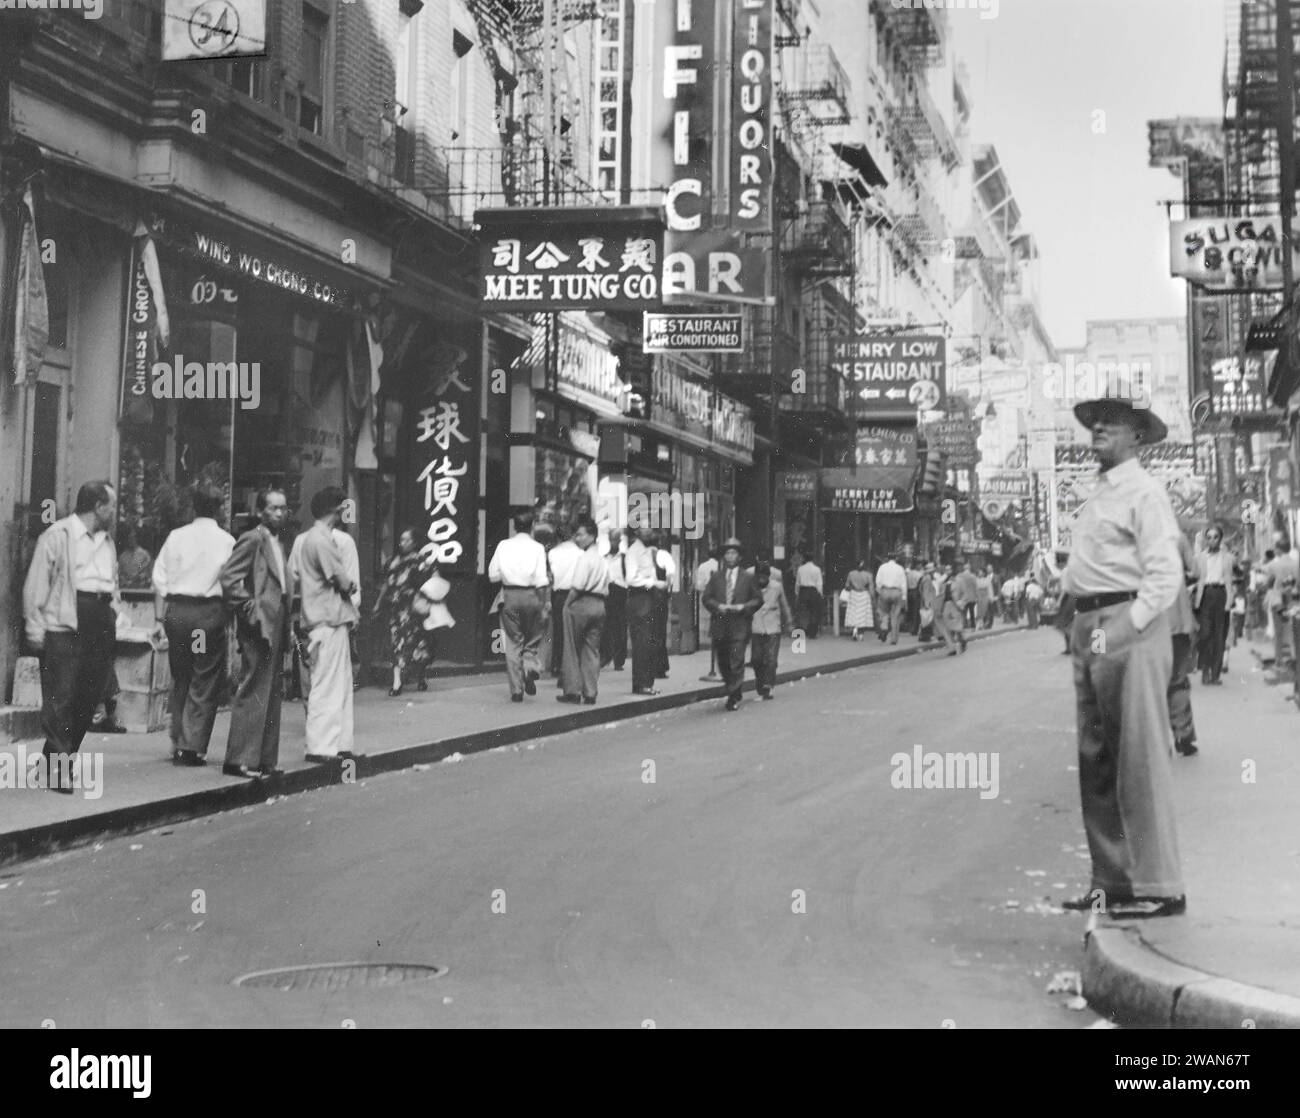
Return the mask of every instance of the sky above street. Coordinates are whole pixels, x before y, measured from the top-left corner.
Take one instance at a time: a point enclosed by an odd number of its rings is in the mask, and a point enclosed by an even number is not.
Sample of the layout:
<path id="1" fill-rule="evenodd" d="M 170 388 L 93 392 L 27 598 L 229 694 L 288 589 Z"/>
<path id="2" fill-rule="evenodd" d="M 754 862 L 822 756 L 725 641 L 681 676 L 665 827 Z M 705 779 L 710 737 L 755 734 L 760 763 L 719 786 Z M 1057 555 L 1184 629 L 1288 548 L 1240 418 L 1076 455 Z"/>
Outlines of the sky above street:
<path id="1" fill-rule="evenodd" d="M 1021 228 L 1036 234 L 1041 253 L 1041 302 L 1044 321 L 1056 346 L 1082 345 L 1088 319 L 1182 315 L 1185 307 L 1184 281 L 1169 278 L 1167 219 L 1161 201 L 1182 196 L 1180 181 L 1167 170 L 1147 167 L 1147 121 L 1168 116 L 1222 116 L 1221 82 L 1225 39 L 1224 0 L 1000 0 L 995 18 L 982 18 L 977 6 L 947 12 L 957 50 L 968 66 L 973 101 L 972 140 L 995 144 L 1023 215 Z"/>

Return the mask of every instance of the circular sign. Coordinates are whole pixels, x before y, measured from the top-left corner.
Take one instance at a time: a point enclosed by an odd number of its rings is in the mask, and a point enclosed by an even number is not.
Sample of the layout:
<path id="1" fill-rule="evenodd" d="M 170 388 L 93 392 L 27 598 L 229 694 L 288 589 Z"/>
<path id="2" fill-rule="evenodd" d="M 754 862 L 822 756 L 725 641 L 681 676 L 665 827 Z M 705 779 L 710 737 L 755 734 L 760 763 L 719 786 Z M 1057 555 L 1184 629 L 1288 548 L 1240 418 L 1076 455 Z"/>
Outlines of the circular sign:
<path id="1" fill-rule="evenodd" d="M 1000 499 L 986 499 L 981 504 L 981 508 L 984 515 L 990 521 L 997 520 L 1003 515 L 1006 510 L 1006 504 Z"/>
<path id="2" fill-rule="evenodd" d="M 923 410 L 936 410 L 941 398 L 941 391 L 939 385 L 932 381 L 918 381 L 911 386 L 908 393 L 908 402 Z"/>
<path id="3" fill-rule="evenodd" d="M 1247 499 L 1242 502 L 1241 509 L 1241 519 L 1243 524 L 1250 525 L 1256 523 L 1259 511 L 1259 507 L 1258 502 L 1252 499 Z"/>
<path id="4" fill-rule="evenodd" d="M 230 0 L 204 0 L 194 10 L 188 21 L 189 38 L 196 49 L 205 55 L 215 56 L 224 54 L 235 48 L 240 26 L 238 12 Z"/>

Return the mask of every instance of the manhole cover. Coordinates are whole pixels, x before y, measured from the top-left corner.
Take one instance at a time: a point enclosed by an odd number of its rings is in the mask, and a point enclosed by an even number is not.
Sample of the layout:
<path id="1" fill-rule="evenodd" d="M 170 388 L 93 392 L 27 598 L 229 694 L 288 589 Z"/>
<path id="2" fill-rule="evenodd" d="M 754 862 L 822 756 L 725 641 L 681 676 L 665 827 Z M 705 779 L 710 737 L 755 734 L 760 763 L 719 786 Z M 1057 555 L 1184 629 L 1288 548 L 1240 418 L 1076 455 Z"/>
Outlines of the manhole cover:
<path id="1" fill-rule="evenodd" d="M 298 966 L 253 972 L 235 979 L 234 984 L 241 987 L 266 988 L 284 991 L 331 991 L 340 989 L 362 987 L 369 988 L 394 986 L 406 982 L 433 979 L 445 975 L 449 968 L 422 964 L 352 962 Z"/>

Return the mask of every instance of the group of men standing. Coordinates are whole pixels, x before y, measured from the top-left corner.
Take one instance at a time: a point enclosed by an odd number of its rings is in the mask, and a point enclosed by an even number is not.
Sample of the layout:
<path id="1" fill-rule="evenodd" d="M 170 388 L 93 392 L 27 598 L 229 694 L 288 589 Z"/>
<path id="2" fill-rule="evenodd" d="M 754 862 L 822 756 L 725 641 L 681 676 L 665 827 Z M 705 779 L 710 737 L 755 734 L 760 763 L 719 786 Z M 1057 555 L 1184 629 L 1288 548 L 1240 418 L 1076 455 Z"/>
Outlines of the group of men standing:
<path id="1" fill-rule="evenodd" d="M 294 600 L 300 601 L 296 626 L 306 645 L 304 668 L 310 674 L 305 759 L 320 763 L 353 757 L 352 678 L 349 633 L 358 620 L 359 570 L 355 545 L 340 526 L 347 497 L 337 488 L 323 489 L 310 502 L 314 525 L 296 539 L 292 556 L 286 557 L 281 537 L 288 506 L 283 491 L 265 488 L 255 498 L 259 523 L 236 540 L 217 523 L 224 497 L 219 489 L 201 484 L 192 489 L 193 520 L 169 533 L 154 564 L 155 638 L 166 638 L 172 686 L 168 704 L 173 763 L 189 767 L 205 766 L 217 708 L 226 686 L 228 612 L 234 613 L 242 667 L 234 697 L 223 774 L 251 779 L 277 776 L 284 658 L 290 637 Z M 72 793 L 71 759 L 79 750 L 113 666 L 118 590 L 116 551 L 111 534 L 116 518 L 116 491 L 107 481 L 82 485 L 72 514 L 52 524 L 39 538 L 24 586 L 24 612 L 27 641 L 40 660 L 44 751 L 51 790 Z"/>

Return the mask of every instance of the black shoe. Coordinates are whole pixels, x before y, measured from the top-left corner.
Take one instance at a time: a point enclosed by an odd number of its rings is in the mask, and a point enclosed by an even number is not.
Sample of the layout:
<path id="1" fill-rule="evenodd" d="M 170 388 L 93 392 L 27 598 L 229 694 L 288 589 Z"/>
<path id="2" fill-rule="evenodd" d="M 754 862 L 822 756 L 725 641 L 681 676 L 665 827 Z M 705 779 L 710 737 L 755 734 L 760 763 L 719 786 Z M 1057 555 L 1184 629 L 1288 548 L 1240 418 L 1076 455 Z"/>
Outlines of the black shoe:
<path id="1" fill-rule="evenodd" d="M 763 701 L 770 701 L 774 699 L 774 696 L 771 691 L 763 691 L 765 692 L 760 692 L 760 696 Z"/>
<path id="2" fill-rule="evenodd" d="M 725 706 L 725 710 L 729 712 L 733 712 L 737 710 L 741 703 L 741 698 L 734 696 L 727 700 Z"/>
<path id="3" fill-rule="evenodd" d="M 582 705 L 595 705 L 597 701 L 596 697 L 582 697 L 581 701 Z"/>
<path id="4" fill-rule="evenodd" d="M 522 703 L 524 698 L 523 694 L 519 693 L 512 693 L 510 696 L 510 701 L 517 703 Z"/>
<path id="5" fill-rule="evenodd" d="M 1102 901 L 1102 894 L 1100 890 L 1093 890 L 1086 894 L 1060 902 L 1062 908 L 1073 911 L 1089 911 Z"/>
<path id="6" fill-rule="evenodd" d="M 538 672 L 528 672 L 525 677 L 524 686 L 525 694 L 531 696 L 535 696 L 537 692 L 536 682 L 540 677 Z"/>
<path id="7" fill-rule="evenodd" d="M 1198 747 L 1194 744 L 1189 742 L 1184 744 L 1176 744 L 1176 750 L 1180 755 L 1187 756 L 1193 756 L 1199 753 Z"/>
<path id="8" fill-rule="evenodd" d="M 427 681 L 422 678 L 417 681 L 416 688 L 417 692 L 427 692 L 429 689 Z"/>
<path id="9" fill-rule="evenodd" d="M 91 733 L 110 734 L 123 734 L 128 732 L 127 728 L 123 725 L 115 720 L 107 720 L 91 724 Z"/>
<path id="10" fill-rule="evenodd" d="M 47 785 L 47 790 L 61 794 L 74 794 L 74 789 L 70 783 L 66 785 L 57 782 L 53 782 Z"/>
<path id="11" fill-rule="evenodd" d="M 325 764 L 332 763 L 336 758 L 329 755 L 323 755 L 311 753 L 305 754 L 305 761 L 315 764 Z"/>
<path id="12" fill-rule="evenodd" d="M 206 758 L 195 751 L 185 750 L 176 750 L 172 756 L 172 760 L 175 765 L 185 767 L 198 767 L 206 765 Z"/>
<path id="13" fill-rule="evenodd" d="M 263 778 L 271 779 L 280 777 L 284 775 L 284 770 L 276 767 L 262 767 L 259 771 Z"/>
<path id="14" fill-rule="evenodd" d="M 556 701 L 561 703 L 572 704 L 576 705 L 580 703 L 581 697 L 577 695 L 560 694 L 556 696 Z"/>
<path id="15" fill-rule="evenodd" d="M 614 664 L 613 671 L 620 672 L 625 670 L 625 664 Z"/>
<path id="16" fill-rule="evenodd" d="M 262 773 L 258 770 L 241 765 L 231 764 L 227 763 L 222 765 L 222 771 L 223 775 L 243 778 L 253 780 L 257 780 L 262 778 Z"/>
<path id="17" fill-rule="evenodd" d="M 1142 919 L 1181 915 L 1186 912 L 1186 901 L 1185 896 L 1173 897 L 1137 898 L 1131 900 L 1116 902 L 1106 908 L 1105 913 L 1115 919 Z"/>
<path id="18" fill-rule="evenodd" d="M 337 755 L 338 760 L 356 760 L 366 758 L 367 754 L 351 750 L 342 750 Z"/>
<path id="19" fill-rule="evenodd" d="M 400 686 L 395 688 L 390 688 L 387 693 L 389 697 L 400 697 L 403 693 L 403 688 Z"/>
<path id="20" fill-rule="evenodd" d="M 633 694 L 643 696 L 654 696 L 660 694 L 658 690 L 652 687 L 653 688 L 646 688 L 634 689 Z"/>

